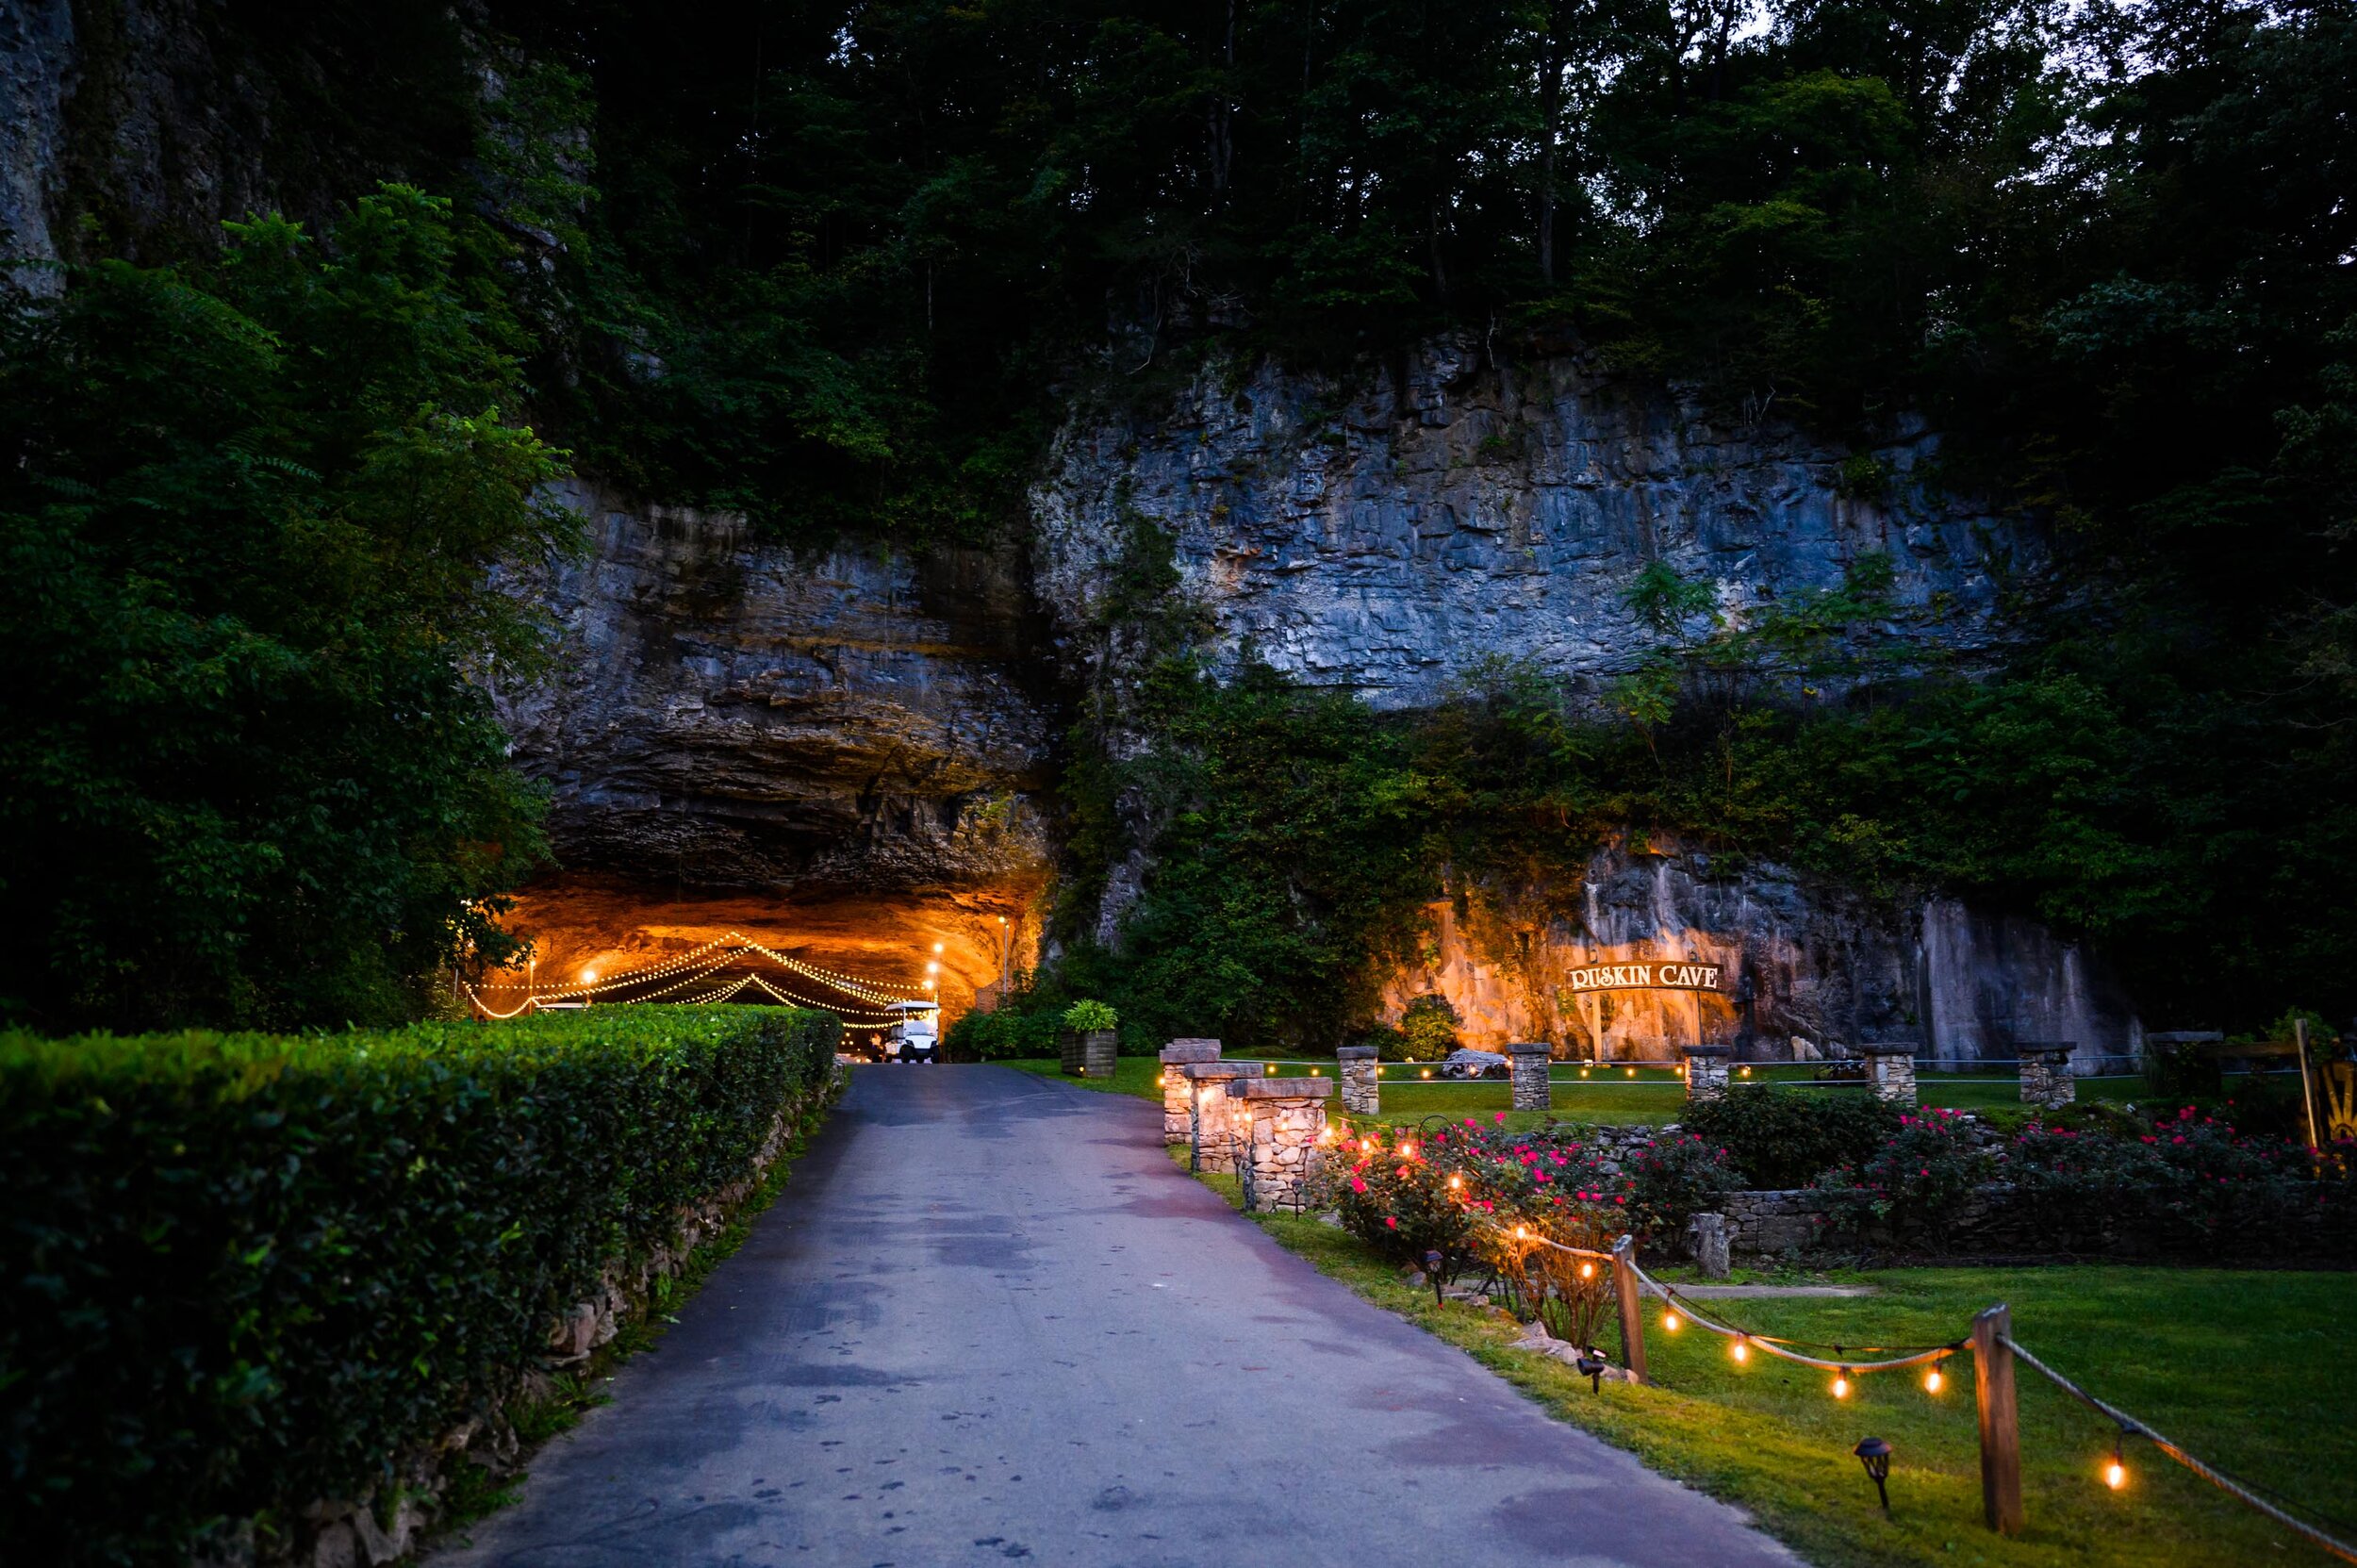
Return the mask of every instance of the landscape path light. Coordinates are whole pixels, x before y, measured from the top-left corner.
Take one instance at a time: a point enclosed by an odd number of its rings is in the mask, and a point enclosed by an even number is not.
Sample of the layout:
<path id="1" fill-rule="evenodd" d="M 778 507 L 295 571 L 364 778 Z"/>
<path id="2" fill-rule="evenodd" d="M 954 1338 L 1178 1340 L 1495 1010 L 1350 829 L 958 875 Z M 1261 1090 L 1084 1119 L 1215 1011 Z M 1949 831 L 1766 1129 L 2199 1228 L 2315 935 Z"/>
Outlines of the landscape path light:
<path id="1" fill-rule="evenodd" d="M 1891 1444 L 1882 1438 L 1869 1435 L 1855 1445 L 1854 1452 L 1875 1485 L 1885 1512 L 1890 1512 L 1887 1487 L 1892 1453 Z"/>

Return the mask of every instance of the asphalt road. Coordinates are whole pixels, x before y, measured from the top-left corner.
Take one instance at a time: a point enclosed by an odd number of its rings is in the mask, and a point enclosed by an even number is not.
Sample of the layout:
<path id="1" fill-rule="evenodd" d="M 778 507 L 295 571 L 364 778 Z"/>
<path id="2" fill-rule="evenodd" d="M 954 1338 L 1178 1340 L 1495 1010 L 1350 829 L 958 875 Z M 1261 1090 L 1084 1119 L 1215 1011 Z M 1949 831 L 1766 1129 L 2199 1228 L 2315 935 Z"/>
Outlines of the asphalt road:
<path id="1" fill-rule="evenodd" d="M 1673 1484 L 1541 1411 L 1474 1362 L 1323 1278 L 1175 1168 L 1161 1148 L 1159 1107 L 993 1067 L 865 1067 L 779 1200 L 655 1348 L 628 1362 L 611 1387 L 615 1399 L 540 1453 L 517 1502 L 434 1558 L 435 1568 L 596 1568 L 669 1564 L 953 1565 L 1002 1563 L 1177 1568 L 1531 1564 L 1752 1568 L 1798 1560 L 1728 1508 Z"/>

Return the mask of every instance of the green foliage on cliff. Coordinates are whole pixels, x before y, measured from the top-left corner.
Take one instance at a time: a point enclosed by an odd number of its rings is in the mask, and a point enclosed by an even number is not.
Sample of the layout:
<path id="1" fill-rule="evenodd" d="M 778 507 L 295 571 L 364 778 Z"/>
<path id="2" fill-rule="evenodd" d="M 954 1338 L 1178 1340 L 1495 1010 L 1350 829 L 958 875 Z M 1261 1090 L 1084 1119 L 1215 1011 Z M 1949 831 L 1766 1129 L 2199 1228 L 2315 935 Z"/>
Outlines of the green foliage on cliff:
<path id="1" fill-rule="evenodd" d="M 483 683 L 530 668 L 531 623 L 486 580 L 492 562 L 559 547 L 572 526 L 534 496 L 560 458 L 517 421 L 519 330 L 497 275 L 503 250 L 443 202 L 391 187 L 362 201 L 323 239 L 272 218 L 238 225 L 217 264 L 173 272 L 103 261 L 78 273 L 59 300 L 0 302 L 0 905 L 15 936 L 0 955 L 0 1007 L 41 1027 L 206 1023 L 270 1027 L 381 1020 L 415 1012 L 414 977 L 469 948 L 503 952 L 495 899 L 541 856 L 536 797 L 508 767 Z"/>
<path id="2" fill-rule="evenodd" d="M 1069 395 L 1149 404 L 1211 355 L 1278 355 L 1379 387 L 1404 342 L 1453 326 L 1504 367 L 1574 350 L 1647 397 L 1675 377 L 1732 426 L 1785 420 L 1870 445 L 1920 410 L 1945 434 L 1910 492 L 1863 451 L 1839 469 L 1843 495 L 1904 511 L 1953 485 L 2052 532 L 2059 570 L 2031 582 L 1988 540 L 1981 565 L 2010 592 L 2021 635 L 1999 681 L 1910 680 L 1848 658 L 1845 630 L 1876 604 L 1871 560 L 1838 589 L 1739 626 L 1664 567 L 1639 580 L 1630 605 L 1665 641 L 1660 654 L 1593 695 L 1477 670 L 1459 709 L 1406 728 L 1255 675 L 1215 693 L 1194 673 L 1081 718 L 1067 792 L 1080 904 L 1118 878 L 1141 801 L 1158 836 L 1118 994 L 1134 1029 L 1160 1028 L 1146 982 L 1188 1026 L 1315 1032 L 1353 1005 L 1356 960 L 1398 942 L 1434 873 L 1543 881 L 1607 829 L 1679 833 L 1721 854 L 1779 854 L 1880 889 L 1930 884 L 2013 904 L 2098 938 L 2152 982 L 2160 1010 L 2215 1017 L 2217 995 L 2264 1016 L 2357 946 L 2357 553 L 2356 123 L 2357 7 L 2157 0 L 2134 7 L 1902 0 L 1778 0 L 1764 10 L 1592 0 L 1434 8 L 1391 0 L 1276 0 L 1260 7 L 718 4 L 685 11 L 604 0 L 492 0 L 459 29 L 433 8 L 395 7 L 386 67 L 352 49 L 355 8 L 224 12 L 218 26 L 272 35 L 248 53 L 368 190 L 383 162 L 430 171 L 517 244 L 511 264 L 469 270 L 468 328 L 518 362 L 496 397 L 579 449 L 592 471 L 655 497 L 743 505 L 771 528 L 971 539 L 1017 520 L 1047 418 Z M 528 834 L 439 807 L 380 838 L 529 848 Z M 399 937 L 413 968 L 427 928 L 401 898 L 336 901 Z M 216 1013 L 251 1007 L 214 956 L 183 986 Z M 1162 627 L 1118 647 L 1128 681 L 1174 655 Z M 453 148 L 451 84 L 481 79 L 467 157 Z M 1843 705 L 1760 679 L 1818 668 Z M 1136 550 L 1124 594 L 1162 592 L 1151 552 Z M 107 946 L 88 946 L 82 984 L 111 996 Z M 383 343 L 361 343 L 359 373 L 397 377 Z M 284 1005 L 331 1011 L 352 980 Z"/>

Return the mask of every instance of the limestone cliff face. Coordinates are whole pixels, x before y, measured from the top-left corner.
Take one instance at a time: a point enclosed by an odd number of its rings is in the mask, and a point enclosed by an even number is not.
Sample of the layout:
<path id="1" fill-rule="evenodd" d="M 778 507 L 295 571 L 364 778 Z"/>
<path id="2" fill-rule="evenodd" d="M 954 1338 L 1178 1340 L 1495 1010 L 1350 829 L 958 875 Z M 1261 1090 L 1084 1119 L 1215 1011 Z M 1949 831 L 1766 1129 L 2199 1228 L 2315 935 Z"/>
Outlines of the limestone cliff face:
<path id="1" fill-rule="evenodd" d="M 1187 592 L 1213 612 L 1227 656 L 1250 650 L 1296 680 L 1351 688 L 1380 706 L 1415 706 L 1438 698 L 1453 676 L 1486 656 L 1528 660 L 1577 685 L 1627 670 L 1663 638 L 1623 602 L 1637 572 L 1655 560 L 1714 586 L 1721 613 L 1734 622 L 1778 600 L 1840 584 L 1845 565 L 1872 551 L 1891 558 L 1900 619 L 1862 634 L 1869 642 L 1904 635 L 1968 654 L 2003 637 L 1997 604 L 2007 578 L 2038 569 L 2045 556 L 2035 536 L 1921 484 L 1937 439 L 1920 428 L 1868 454 L 1823 447 L 1772 421 L 1745 430 L 1712 421 L 1700 406 L 1590 371 L 1575 356 L 1492 362 L 1476 338 L 1447 338 L 1428 344 L 1388 371 L 1344 385 L 1264 365 L 1233 385 L 1215 365 L 1162 408 L 1079 411 L 1063 431 L 1034 498 L 1042 596 L 1068 624 L 1088 622 L 1141 519 L 1171 537 Z"/>
<path id="2" fill-rule="evenodd" d="M 562 633 L 554 674 L 540 685 L 496 694 L 522 766 L 555 787 L 552 831 L 566 864 L 668 889 L 755 889 L 786 894 L 1000 885 L 1035 888 L 1045 878 L 1047 849 L 1033 795 L 1047 784 L 1052 710 L 1033 685 L 1022 562 L 1014 552 L 943 551 L 920 559 L 878 547 L 799 553 L 754 540 L 737 517 L 635 505 L 576 484 L 565 497 L 591 520 L 587 558 L 514 586 L 548 606 Z"/>
<path id="3" fill-rule="evenodd" d="M 1902 639 L 1973 662 L 2003 644 L 2002 594 L 2045 569 L 2039 536 L 1929 484 L 1937 438 L 1919 426 L 1867 454 L 1825 446 L 1771 420 L 1733 428 L 1694 404 L 1593 372 L 1574 356 L 1493 361 L 1476 338 L 1434 340 L 1384 372 L 1347 385 L 1263 365 L 1238 378 L 1217 364 L 1162 405 L 1076 410 L 1033 496 L 1040 593 L 1078 649 L 1100 659 L 1119 642 L 1085 635 L 1144 530 L 1169 540 L 1185 594 L 1211 613 L 1213 657 L 1232 664 L 1251 652 L 1299 681 L 1351 689 L 1380 707 L 1430 704 L 1469 667 L 1494 656 L 1529 662 L 1583 691 L 1633 668 L 1665 640 L 1624 599 L 1638 572 L 1656 560 L 1713 587 L 1718 614 L 1737 625 L 1761 607 L 1840 584 L 1847 566 L 1871 552 L 1891 560 L 1896 615 L 1855 633 L 1863 652 Z M 1434 905 L 1434 949 L 1391 982 L 1390 1007 L 1434 988 L 1452 998 L 1479 1044 L 1541 1037 L 1581 1053 L 1661 1060 L 1680 1042 L 1732 1040 L 1753 1060 L 1788 1060 L 1795 1034 L 1819 1045 L 1914 1037 L 1942 1063 L 2008 1056 L 2016 1040 L 2078 1040 L 2082 1065 L 2135 1049 L 2136 1017 L 2096 964 L 2037 925 L 1938 900 L 1885 908 L 1774 867 L 1722 876 L 1699 855 L 1632 855 L 1617 848 L 1598 853 L 1574 889 L 1475 890 Z M 1558 994 L 1573 966 L 1690 956 L 1725 966 L 1727 996 L 1633 991 L 1576 1003 Z M 1109 940 L 1151 868 L 1143 850 L 1114 867 L 1096 934 Z"/>
<path id="4" fill-rule="evenodd" d="M 2141 1047 L 2141 1027 L 2128 999 L 2092 959 L 2031 920 L 1975 913 L 1950 900 L 1880 905 L 1778 867 L 1754 865 L 1733 874 L 1715 869 L 1707 856 L 1657 846 L 1640 854 L 1616 845 L 1591 857 L 1577 884 L 1544 890 L 1470 889 L 1435 904 L 1430 949 L 1391 982 L 1385 1000 L 1393 1013 L 1415 995 L 1436 990 L 1456 1004 L 1471 1044 L 1543 1038 L 1575 1055 L 1612 1060 L 1673 1060 L 1680 1044 L 1732 1043 L 1744 1060 L 1790 1061 L 1796 1035 L 1820 1050 L 1881 1040 L 1919 1040 L 1922 1054 L 1947 1066 L 2010 1057 L 2020 1041 L 2075 1041 L 2079 1071 L 2120 1071 Z M 1722 967 L 1718 992 L 1657 990 L 1577 994 L 1570 989 L 1573 969 L 1687 959 Z"/>

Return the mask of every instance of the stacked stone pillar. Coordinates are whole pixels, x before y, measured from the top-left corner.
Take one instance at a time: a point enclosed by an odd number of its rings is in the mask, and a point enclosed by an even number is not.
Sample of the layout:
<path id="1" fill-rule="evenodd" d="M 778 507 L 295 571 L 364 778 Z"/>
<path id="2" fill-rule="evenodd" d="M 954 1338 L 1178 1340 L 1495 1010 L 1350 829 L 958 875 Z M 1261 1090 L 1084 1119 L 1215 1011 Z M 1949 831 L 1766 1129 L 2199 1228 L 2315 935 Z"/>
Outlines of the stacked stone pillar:
<path id="1" fill-rule="evenodd" d="M 2043 1109 L 2057 1109 L 2075 1100 L 2075 1080 L 2068 1062 L 2076 1042 L 2023 1042 L 2017 1045 L 2019 1077 L 2019 1097 L 2022 1103 Z"/>
<path id="2" fill-rule="evenodd" d="M 1511 1104 L 1515 1111 L 1546 1111 L 1551 1109 L 1551 1088 L 1549 1078 L 1551 1048 L 1546 1042 L 1515 1042 L 1507 1045 L 1506 1050 L 1509 1058 L 1511 1077 Z"/>
<path id="3" fill-rule="evenodd" d="M 1380 1114 L 1380 1085 L 1377 1050 L 1373 1047 L 1343 1047 L 1337 1051 L 1341 1096 L 1345 1113 L 1355 1115 L 1374 1116 Z"/>
<path id="4" fill-rule="evenodd" d="M 1262 1077 L 1264 1069 L 1260 1063 L 1213 1061 L 1188 1065 L 1179 1069 L 1187 1083 L 1190 1097 L 1190 1168 L 1199 1172 L 1234 1174 L 1236 1170 L 1236 1139 L 1227 1089 L 1233 1081 Z"/>
<path id="5" fill-rule="evenodd" d="M 1697 1045 L 1682 1048 L 1685 1058 L 1686 1097 L 1689 1103 L 1721 1099 L 1728 1090 L 1732 1048 L 1724 1045 Z"/>
<path id="6" fill-rule="evenodd" d="M 1866 1059 L 1870 1084 L 1876 1098 L 1887 1103 L 1911 1107 L 1918 1103 L 1918 1090 L 1914 1059 L 1916 1045 L 1913 1041 L 1866 1043 L 1859 1048 Z"/>
<path id="7" fill-rule="evenodd" d="M 1166 1147 L 1189 1146 L 1192 1139 L 1191 1084 L 1183 1070 L 1186 1065 L 1219 1061 L 1221 1047 L 1219 1040 L 1199 1038 L 1178 1038 L 1171 1040 L 1160 1053 L 1164 1114 L 1163 1125 Z"/>
<path id="8" fill-rule="evenodd" d="M 1326 1102 L 1334 1091 L 1334 1081 L 1321 1078 L 1277 1080 L 1243 1078 L 1228 1081 L 1226 1092 L 1238 1135 L 1238 1167 L 1246 1211 L 1254 1213 L 1301 1213 L 1308 1207 L 1310 1188 L 1323 1156 L 1327 1124 Z"/>

